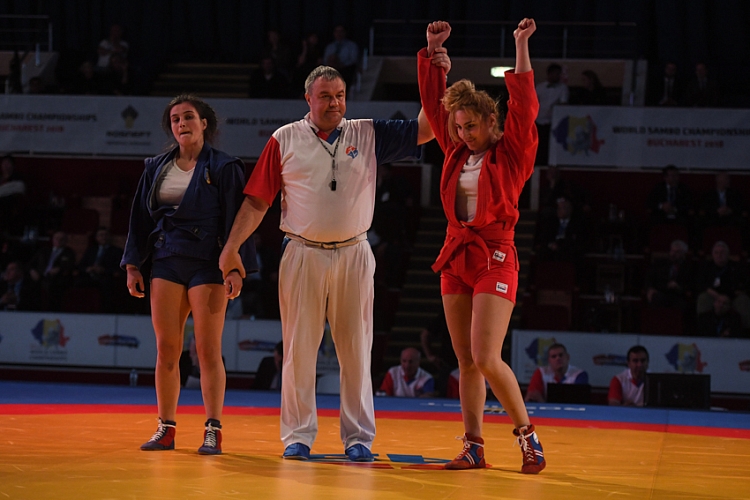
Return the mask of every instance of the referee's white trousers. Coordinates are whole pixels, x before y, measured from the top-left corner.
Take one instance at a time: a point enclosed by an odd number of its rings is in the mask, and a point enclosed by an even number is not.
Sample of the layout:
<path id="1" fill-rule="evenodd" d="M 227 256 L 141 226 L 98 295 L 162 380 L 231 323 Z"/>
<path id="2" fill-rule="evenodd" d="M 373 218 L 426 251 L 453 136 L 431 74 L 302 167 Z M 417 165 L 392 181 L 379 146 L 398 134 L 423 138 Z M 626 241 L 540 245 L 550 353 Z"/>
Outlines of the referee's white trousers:
<path id="1" fill-rule="evenodd" d="M 371 372 L 371 351 L 373 336 L 373 313 L 375 260 L 367 239 L 351 246 L 335 249 L 310 248 L 297 240 L 287 242 L 281 261 L 279 272 L 279 293 L 284 357 L 283 362 L 281 404 L 281 438 L 285 447 L 295 443 L 302 443 L 312 448 L 318 429 L 316 405 L 316 372 L 317 354 L 324 332 L 327 317 L 340 366 L 340 432 L 345 449 L 355 444 L 362 444 L 371 449 L 375 428 Z"/>

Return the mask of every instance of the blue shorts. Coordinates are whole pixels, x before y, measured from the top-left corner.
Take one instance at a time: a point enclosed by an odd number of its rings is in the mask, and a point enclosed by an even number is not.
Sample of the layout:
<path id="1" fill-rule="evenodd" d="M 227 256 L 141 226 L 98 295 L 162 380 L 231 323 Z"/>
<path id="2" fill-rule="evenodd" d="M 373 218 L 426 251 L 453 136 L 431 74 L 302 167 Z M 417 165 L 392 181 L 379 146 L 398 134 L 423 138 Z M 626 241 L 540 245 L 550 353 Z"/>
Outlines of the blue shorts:
<path id="1" fill-rule="evenodd" d="M 209 284 L 216 284 L 223 285 L 224 281 L 222 273 L 215 261 L 177 255 L 173 255 L 166 257 L 154 260 L 152 266 L 151 279 L 157 278 L 162 279 L 185 286 L 189 289 L 195 286 Z"/>

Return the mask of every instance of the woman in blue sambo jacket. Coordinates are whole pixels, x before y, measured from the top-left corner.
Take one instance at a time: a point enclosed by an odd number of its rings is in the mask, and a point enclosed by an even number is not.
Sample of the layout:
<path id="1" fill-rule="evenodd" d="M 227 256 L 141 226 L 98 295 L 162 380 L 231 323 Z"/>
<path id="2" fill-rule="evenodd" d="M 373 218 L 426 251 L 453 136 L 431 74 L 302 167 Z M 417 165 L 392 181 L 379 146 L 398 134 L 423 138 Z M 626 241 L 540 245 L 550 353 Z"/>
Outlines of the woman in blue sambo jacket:
<path id="1" fill-rule="evenodd" d="M 175 449 L 175 420 L 180 388 L 179 359 L 183 349 L 183 332 L 188 315 L 192 312 L 201 376 L 201 387 L 207 418 L 203 444 L 197 451 L 202 454 L 221 454 L 221 416 L 224 398 L 226 375 L 222 359 L 221 340 L 227 303 L 231 288 L 218 267 L 218 257 L 243 199 L 244 163 L 208 145 L 217 133 L 217 119 L 214 110 L 202 100 L 192 95 L 179 95 L 168 104 L 162 118 L 162 127 L 178 144 L 168 152 L 146 160 L 132 208 L 129 231 L 121 266 L 127 269 L 127 285 L 131 296 L 144 297 L 144 279 L 139 269 L 148 258 L 152 260 L 150 287 L 152 318 L 158 350 L 155 377 L 159 422 L 157 432 L 140 448 L 147 451 Z M 243 261 L 255 269 L 255 250 L 250 238 L 244 249 Z"/>

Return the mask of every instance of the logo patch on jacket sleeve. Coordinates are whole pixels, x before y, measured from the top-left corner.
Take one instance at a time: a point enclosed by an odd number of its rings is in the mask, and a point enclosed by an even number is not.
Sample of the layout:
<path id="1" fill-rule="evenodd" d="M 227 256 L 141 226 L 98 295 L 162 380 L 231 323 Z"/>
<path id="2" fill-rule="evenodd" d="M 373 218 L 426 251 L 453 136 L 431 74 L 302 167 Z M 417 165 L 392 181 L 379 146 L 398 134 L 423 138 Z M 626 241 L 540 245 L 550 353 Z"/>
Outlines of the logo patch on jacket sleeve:
<path id="1" fill-rule="evenodd" d="M 506 258 L 507 254 L 502 252 L 499 250 L 495 250 L 492 258 L 500 262 L 504 262 Z"/>
<path id="2" fill-rule="evenodd" d="M 507 293 L 508 291 L 508 284 L 503 283 L 501 282 L 497 282 L 496 285 L 496 291 L 500 292 L 501 293 Z"/>

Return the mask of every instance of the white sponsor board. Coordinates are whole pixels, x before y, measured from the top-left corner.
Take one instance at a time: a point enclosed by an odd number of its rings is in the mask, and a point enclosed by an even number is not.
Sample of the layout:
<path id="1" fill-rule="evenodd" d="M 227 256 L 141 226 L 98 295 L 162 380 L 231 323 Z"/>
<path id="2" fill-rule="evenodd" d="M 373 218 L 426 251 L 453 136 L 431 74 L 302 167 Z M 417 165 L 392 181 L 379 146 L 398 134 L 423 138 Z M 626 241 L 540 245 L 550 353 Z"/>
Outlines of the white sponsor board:
<path id="1" fill-rule="evenodd" d="M 681 168 L 719 169 L 746 169 L 750 163 L 750 110 L 675 108 L 599 107 L 589 106 L 558 106 L 554 109 L 549 142 L 549 164 L 554 165 L 571 165 L 625 167 L 629 168 L 660 167 L 673 164 Z"/>
<path id="2" fill-rule="evenodd" d="M 153 369 L 156 362 L 156 342 L 150 316 L 109 315 L 91 315 L 39 312 L 0 312 L 0 363 L 89 367 L 115 367 Z M 271 356 L 275 344 L 281 340 L 281 326 L 279 321 L 265 320 L 227 320 L 223 334 L 222 348 L 228 372 L 255 373 L 263 357 Z M 186 326 L 186 338 L 193 334 L 192 320 Z"/>
<path id="3" fill-rule="evenodd" d="M 165 150 L 171 138 L 161 128 L 162 113 L 171 98 L 155 97 L 130 97 L 19 95 L 0 95 L 0 151 L 48 153 L 117 155 L 128 156 L 153 156 Z M 307 102 L 299 100 L 205 99 L 216 111 L 219 118 L 219 134 L 215 146 L 231 155 L 243 158 L 257 158 L 273 132 L 282 125 L 302 118 L 309 110 Z M 417 118 L 420 107 L 418 102 L 348 102 L 346 118 L 405 119 Z"/>
<path id="4" fill-rule="evenodd" d="M 587 371 L 591 385 L 595 387 L 608 387 L 612 377 L 626 368 L 626 354 L 629 348 L 635 345 L 643 345 L 648 350 L 650 359 L 649 371 L 656 373 L 699 373 L 711 375 L 711 392 L 750 394 L 750 339 L 737 339 L 664 336 L 629 334 L 584 333 L 572 332 L 514 330 L 512 336 L 512 367 L 520 383 L 528 384 L 535 369 L 542 364 L 546 364 L 546 353 L 549 346 L 555 342 L 564 344 L 571 357 L 570 363 Z"/>

